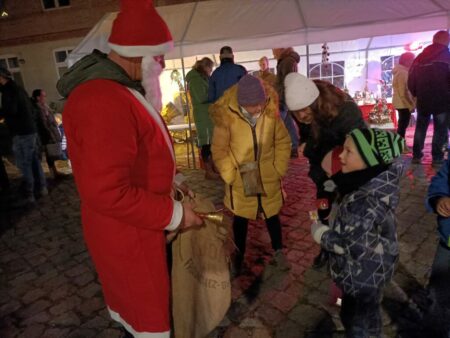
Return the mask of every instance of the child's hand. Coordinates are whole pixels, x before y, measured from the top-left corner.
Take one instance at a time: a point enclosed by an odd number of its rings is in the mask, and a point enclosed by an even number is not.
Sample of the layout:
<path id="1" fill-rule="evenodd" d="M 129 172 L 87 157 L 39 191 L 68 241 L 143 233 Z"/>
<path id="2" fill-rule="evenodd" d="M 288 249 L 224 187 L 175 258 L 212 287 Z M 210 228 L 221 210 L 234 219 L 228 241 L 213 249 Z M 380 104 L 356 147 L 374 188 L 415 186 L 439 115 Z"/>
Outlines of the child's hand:
<path id="1" fill-rule="evenodd" d="M 443 217 L 450 217 L 450 197 L 443 197 L 439 199 L 436 205 L 436 210 L 439 215 Z"/>
<path id="2" fill-rule="evenodd" d="M 319 221 L 314 221 L 311 225 L 311 233 L 313 238 L 316 242 L 316 243 L 320 244 L 321 242 L 322 235 L 327 231 L 331 229 L 330 228 Z"/>

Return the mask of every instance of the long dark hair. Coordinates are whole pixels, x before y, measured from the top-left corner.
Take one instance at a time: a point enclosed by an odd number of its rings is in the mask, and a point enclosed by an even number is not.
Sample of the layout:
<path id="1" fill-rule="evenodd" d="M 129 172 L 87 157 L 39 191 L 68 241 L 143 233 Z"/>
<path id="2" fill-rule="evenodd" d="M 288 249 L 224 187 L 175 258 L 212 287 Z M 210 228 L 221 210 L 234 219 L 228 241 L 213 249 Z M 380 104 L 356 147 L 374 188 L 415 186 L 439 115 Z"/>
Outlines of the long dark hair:
<path id="1" fill-rule="evenodd" d="M 38 97 L 40 97 L 42 92 L 42 89 L 35 89 L 35 91 L 34 89 L 32 93 L 31 100 L 35 103 L 39 102 L 38 101 Z"/>
<path id="2" fill-rule="evenodd" d="M 208 68 L 212 68 L 214 64 L 214 63 L 210 58 L 206 57 L 204 57 L 196 62 L 193 68 L 197 71 L 204 77 L 208 78 L 209 76 L 206 70 Z"/>
<path id="3" fill-rule="evenodd" d="M 318 139 L 322 130 L 329 127 L 330 124 L 339 113 L 339 108 L 343 105 L 345 101 L 349 100 L 349 96 L 339 88 L 327 81 L 321 80 L 313 80 L 319 90 L 319 97 L 310 105 L 313 115 L 313 119 L 311 124 L 313 136 L 316 140 Z"/>

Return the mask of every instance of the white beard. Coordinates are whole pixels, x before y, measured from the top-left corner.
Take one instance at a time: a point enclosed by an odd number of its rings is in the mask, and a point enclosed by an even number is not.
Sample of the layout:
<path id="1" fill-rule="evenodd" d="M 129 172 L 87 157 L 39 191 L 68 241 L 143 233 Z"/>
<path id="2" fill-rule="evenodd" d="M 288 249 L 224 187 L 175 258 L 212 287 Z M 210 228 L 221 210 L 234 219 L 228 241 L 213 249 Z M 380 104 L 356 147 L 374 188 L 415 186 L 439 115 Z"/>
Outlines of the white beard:
<path id="1" fill-rule="evenodd" d="M 159 63 L 154 60 L 153 56 L 147 56 L 142 59 L 142 80 L 141 84 L 145 90 L 146 95 L 145 96 L 146 100 L 153 106 L 158 113 L 162 110 L 162 97 L 161 88 L 160 84 L 159 77 L 163 71 L 162 67 Z"/>

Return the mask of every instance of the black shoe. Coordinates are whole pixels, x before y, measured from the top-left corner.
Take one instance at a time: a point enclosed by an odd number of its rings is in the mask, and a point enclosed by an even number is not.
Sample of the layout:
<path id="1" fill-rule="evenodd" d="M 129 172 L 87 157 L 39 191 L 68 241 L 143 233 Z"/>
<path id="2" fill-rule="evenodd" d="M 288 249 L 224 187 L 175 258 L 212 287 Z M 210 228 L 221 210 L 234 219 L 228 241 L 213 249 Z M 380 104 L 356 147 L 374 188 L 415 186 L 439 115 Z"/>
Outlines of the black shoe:
<path id="1" fill-rule="evenodd" d="M 319 254 L 315 257 L 313 261 L 312 268 L 316 269 L 320 269 L 326 265 L 328 261 L 328 257 L 327 253 L 323 250 L 321 250 Z"/>
<path id="2" fill-rule="evenodd" d="M 299 157 L 297 149 L 292 149 L 291 151 L 290 158 L 293 159 L 297 158 Z"/>
<path id="3" fill-rule="evenodd" d="M 421 164 L 421 159 L 420 158 L 416 158 L 414 157 L 411 162 L 413 164 Z"/>
<path id="4" fill-rule="evenodd" d="M 433 160 L 431 165 L 432 165 L 433 168 L 438 169 L 442 166 L 443 162 L 443 160 Z"/>

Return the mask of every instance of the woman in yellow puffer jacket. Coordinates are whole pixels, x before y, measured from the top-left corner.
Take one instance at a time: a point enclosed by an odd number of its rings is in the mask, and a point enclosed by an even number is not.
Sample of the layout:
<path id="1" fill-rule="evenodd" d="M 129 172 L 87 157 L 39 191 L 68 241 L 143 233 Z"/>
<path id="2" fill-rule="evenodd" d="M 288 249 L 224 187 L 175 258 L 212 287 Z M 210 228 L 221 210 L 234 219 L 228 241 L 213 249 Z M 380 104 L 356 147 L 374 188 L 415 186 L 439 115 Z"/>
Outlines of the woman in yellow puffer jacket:
<path id="1" fill-rule="evenodd" d="M 224 204 L 234 213 L 233 228 L 235 241 L 239 251 L 236 255 L 234 268 L 239 272 L 244 256 L 248 223 L 248 219 L 256 219 L 260 217 L 265 219 L 275 253 L 274 262 L 286 265 L 282 251 L 281 226 L 278 214 L 283 203 L 281 179 L 287 171 L 290 154 L 291 143 L 289 135 L 278 113 L 278 98 L 274 89 L 254 76 L 246 75 L 234 86 L 227 90 L 224 94 L 209 110 L 214 123 L 214 129 L 212 147 L 213 160 L 220 174 L 226 185 Z M 242 165 L 258 162 L 263 192 L 251 196 L 245 195 L 242 171 Z"/>

